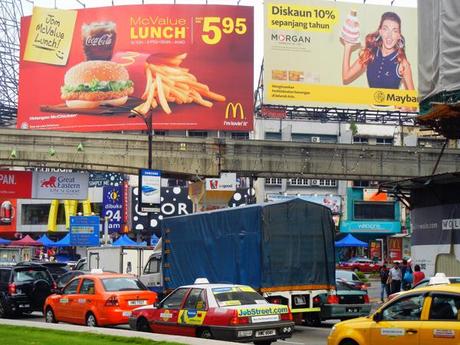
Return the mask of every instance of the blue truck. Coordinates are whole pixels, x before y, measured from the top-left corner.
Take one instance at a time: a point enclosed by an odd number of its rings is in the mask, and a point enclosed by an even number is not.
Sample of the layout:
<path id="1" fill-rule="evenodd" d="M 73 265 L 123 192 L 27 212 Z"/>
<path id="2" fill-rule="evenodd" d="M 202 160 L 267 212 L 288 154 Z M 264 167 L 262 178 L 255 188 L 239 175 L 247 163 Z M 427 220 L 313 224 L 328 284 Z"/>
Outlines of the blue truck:
<path id="1" fill-rule="evenodd" d="M 168 218 L 162 221 L 162 232 L 161 247 L 150 257 L 141 279 L 149 286 L 159 292 L 169 291 L 183 285 L 192 284 L 198 277 L 204 277 L 213 283 L 232 283 L 249 285 L 261 292 L 269 302 L 285 304 L 289 306 L 297 323 L 313 323 L 319 320 L 320 309 L 316 304 L 319 295 L 330 292 L 335 286 L 335 278 L 334 225 L 330 208 L 297 198 L 287 201 L 259 204 L 204 212 Z"/>

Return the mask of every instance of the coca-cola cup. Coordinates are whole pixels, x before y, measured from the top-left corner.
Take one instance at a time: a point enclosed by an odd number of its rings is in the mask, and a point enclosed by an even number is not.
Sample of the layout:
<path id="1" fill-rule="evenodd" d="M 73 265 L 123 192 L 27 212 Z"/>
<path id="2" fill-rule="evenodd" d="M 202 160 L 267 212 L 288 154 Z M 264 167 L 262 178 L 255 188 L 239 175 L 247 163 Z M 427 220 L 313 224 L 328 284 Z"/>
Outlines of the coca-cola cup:
<path id="1" fill-rule="evenodd" d="M 113 22 L 93 22 L 91 23 L 82 25 L 82 39 L 84 51 L 87 60 L 111 60 L 116 39 L 116 24 Z"/>

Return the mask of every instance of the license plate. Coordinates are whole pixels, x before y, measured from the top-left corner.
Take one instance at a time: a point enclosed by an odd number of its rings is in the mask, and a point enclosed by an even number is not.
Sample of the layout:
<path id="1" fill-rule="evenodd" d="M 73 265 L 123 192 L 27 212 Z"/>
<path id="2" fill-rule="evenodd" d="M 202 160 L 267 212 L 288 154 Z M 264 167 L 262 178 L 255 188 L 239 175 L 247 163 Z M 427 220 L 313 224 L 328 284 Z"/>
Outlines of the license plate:
<path id="1" fill-rule="evenodd" d="M 19 304 L 19 308 L 30 308 L 30 304 Z"/>
<path id="2" fill-rule="evenodd" d="M 346 312 L 352 313 L 356 313 L 359 312 L 360 308 L 346 308 Z"/>
<path id="3" fill-rule="evenodd" d="M 129 302 L 128 300 L 128 305 L 131 306 L 135 306 L 146 305 L 147 303 L 147 301 L 145 300 L 130 300 Z"/>
<path id="4" fill-rule="evenodd" d="M 129 311 L 123 311 L 122 314 L 123 317 L 130 317 L 131 316 L 131 312 Z"/>
<path id="5" fill-rule="evenodd" d="M 260 337 L 271 336 L 276 335 L 276 330 L 272 329 L 268 330 L 262 330 L 256 331 L 255 335 L 256 337 Z"/>

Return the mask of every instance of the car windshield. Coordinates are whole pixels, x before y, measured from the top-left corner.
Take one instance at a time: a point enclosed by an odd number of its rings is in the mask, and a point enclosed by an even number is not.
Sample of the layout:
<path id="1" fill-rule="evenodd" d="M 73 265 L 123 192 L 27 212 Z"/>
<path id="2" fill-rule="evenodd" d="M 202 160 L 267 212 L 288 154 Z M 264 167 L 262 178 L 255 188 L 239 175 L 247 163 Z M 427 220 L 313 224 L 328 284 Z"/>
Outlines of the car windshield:
<path id="1" fill-rule="evenodd" d="M 455 284 L 460 283 L 460 277 L 452 277 L 448 278 L 451 284 Z"/>
<path id="2" fill-rule="evenodd" d="M 106 278 L 102 279 L 102 283 L 104 287 L 104 290 L 110 292 L 119 291 L 142 290 L 147 290 L 147 288 L 138 280 L 134 278 L 122 277 L 118 277 L 114 278 Z"/>
<path id="3" fill-rule="evenodd" d="M 267 304 L 268 302 L 258 293 L 249 287 L 223 287 L 219 288 L 213 288 L 212 291 L 215 298 L 219 306 L 222 307 L 242 305 L 257 304 Z"/>
<path id="4" fill-rule="evenodd" d="M 30 269 L 26 269 L 16 270 L 14 272 L 14 279 L 13 277 L 15 283 L 23 282 L 41 280 L 45 280 L 50 283 L 52 282 L 52 279 L 50 275 L 46 270 L 47 269 L 32 269 L 28 268 Z"/>

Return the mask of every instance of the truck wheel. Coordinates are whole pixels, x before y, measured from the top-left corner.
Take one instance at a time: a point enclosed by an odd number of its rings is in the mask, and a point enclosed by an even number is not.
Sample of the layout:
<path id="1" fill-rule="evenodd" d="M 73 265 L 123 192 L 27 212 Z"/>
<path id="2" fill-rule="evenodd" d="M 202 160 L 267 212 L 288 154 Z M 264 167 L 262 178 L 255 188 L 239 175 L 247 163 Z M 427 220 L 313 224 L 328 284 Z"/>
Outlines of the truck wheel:
<path id="1" fill-rule="evenodd" d="M 304 325 L 312 327 L 319 327 L 321 324 L 321 319 L 319 315 L 315 314 L 307 313 L 304 318 Z"/>
<path id="2" fill-rule="evenodd" d="M 212 339 L 213 337 L 211 331 L 209 329 L 205 328 L 205 329 L 198 330 L 198 337 L 206 339 Z"/>
<path id="3" fill-rule="evenodd" d="M 144 318 L 142 316 L 137 322 L 137 326 L 136 324 L 137 331 L 146 332 L 151 332 L 148 321 Z"/>

